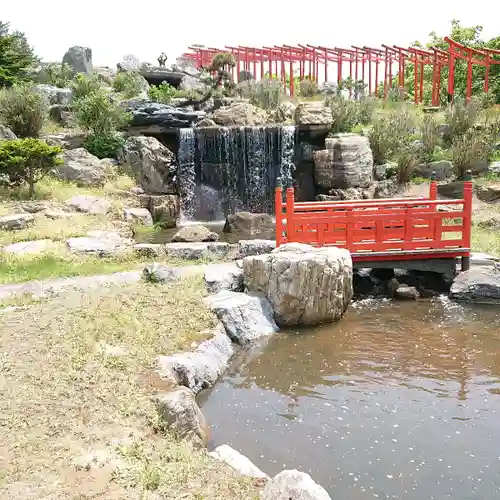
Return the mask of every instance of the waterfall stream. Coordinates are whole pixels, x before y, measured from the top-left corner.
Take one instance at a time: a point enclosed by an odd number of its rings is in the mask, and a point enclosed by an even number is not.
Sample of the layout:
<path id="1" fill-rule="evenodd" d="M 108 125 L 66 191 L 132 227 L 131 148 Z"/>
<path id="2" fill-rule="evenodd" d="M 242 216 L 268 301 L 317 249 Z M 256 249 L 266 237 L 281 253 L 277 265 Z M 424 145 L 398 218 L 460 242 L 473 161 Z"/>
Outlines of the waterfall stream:
<path id="1" fill-rule="evenodd" d="M 219 219 L 232 212 L 244 210 L 255 212 L 274 213 L 274 190 L 279 177 L 285 188 L 293 184 L 295 140 L 295 126 L 273 127 L 258 127 L 226 127 L 191 129 L 183 129 L 179 131 L 178 176 L 181 199 L 182 214 L 184 219 L 210 220 Z"/>

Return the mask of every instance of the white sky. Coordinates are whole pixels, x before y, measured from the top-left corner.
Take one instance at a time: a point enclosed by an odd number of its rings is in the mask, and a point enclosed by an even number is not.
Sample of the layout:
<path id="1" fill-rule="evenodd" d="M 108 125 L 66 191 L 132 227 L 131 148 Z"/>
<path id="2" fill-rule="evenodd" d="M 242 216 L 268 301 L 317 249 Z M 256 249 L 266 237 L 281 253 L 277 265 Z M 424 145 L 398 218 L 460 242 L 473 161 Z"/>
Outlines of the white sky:
<path id="1" fill-rule="evenodd" d="M 219 48 L 229 45 L 243 45 L 254 46 L 298 43 L 339 47 L 388 44 L 407 45 L 417 39 L 425 42 L 430 31 L 448 35 L 451 18 L 459 19 L 465 26 L 484 25 L 484 38 L 500 36 L 500 2 L 496 0 L 483 0 L 475 10 L 470 0 L 353 0 L 349 1 L 335 0 L 250 0 L 246 2 L 225 0 L 152 0 L 139 2 L 110 0 L 87 0 L 79 3 L 66 0 L 20 0 L 14 1 L 0 0 L 0 19 L 11 23 L 12 28 L 25 32 L 38 55 L 46 61 L 60 61 L 68 47 L 75 45 L 87 46 L 93 49 L 93 64 L 115 67 L 125 54 L 133 53 L 142 61 L 155 62 L 162 50 L 168 55 L 170 63 L 191 44 L 197 43 Z"/>

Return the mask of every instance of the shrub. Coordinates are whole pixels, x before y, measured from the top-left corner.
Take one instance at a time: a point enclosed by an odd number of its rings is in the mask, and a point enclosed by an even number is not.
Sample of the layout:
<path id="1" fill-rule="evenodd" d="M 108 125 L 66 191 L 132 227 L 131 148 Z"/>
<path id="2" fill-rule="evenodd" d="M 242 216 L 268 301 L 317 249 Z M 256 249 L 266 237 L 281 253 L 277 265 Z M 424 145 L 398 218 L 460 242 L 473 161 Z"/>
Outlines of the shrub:
<path id="1" fill-rule="evenodd" d="M 119 72 L 115 77 L 113 83 L 113 87 L 116 92 L 120 92 L 127 98 L 131 98 L 135 97 L 139 95 L 143 89 L 144 84 L 142 76 L 135 72 Z"/>
<path id="2" fill-rule="evenodd" d="M 255 81 L 246 81 L 241 83 L 239 88 L 242 96 L 249 98 L 252 104 L 266 110 L 273 110 L 277 108 L 283 99 L 284 95 L 283 84 L 278 80 L 265 78 L 257 82 Z"/>
<path id="3" fill-rule="evenodd" d="M 425 161 L 432 161 L 434 153 L 436 149 L 440 142 L 440 137 L 439 128 L 438 124 L 433 116 L 428 114 L 424 116 L 424 118 L 421 127 L 421 138 L 423 150 L 424 158 Z"/>
<path id="4" fill-rule="evenodd" d="M 51 170 L 62 163 L 60 156 L 62 149 L 57 146 L 50 146 L 44 141 L 32 138 L 9 140 L 0 142 L 0 173 L 3 177 L 9 179 L 10 185 L 18 185 L 27 184 L 29 187 L 29 198 L 33 197 L 36 183 L 46 175 Z"/>
<path id="5" fill-rule="evenodd" d="M 76 100 L 83 98 L 101 89 L 101 83 L 100 78 L 96 75 L 92 75 L 88 76 L 80 73 L 75 76 L 75 78 L 70 82 L 70 87 L 73 92 L 73 98 Z"/>
<path id="6" fill-rule="evenodd" d="M 456 99 L 445 111 L 445 122 L 448 127 L 448 130 L 444 137 L 445 141 L 448 145 L 452 143 L 455 138 L 465 135 L 468 130 L 472 128 L 478 119 L 481 108 L 481 104 L 477 99 L 473 99 L 468 103 L 462 99 Z"/>
<path id="7" fill-rule="evenodd" d="M 116 158 L 118 153 L 125 141 L 123 135 L 116 132 L 111 132 L 107 134 L 96 135 L 90 134 L 86 137 L 84 145 L 87 151 L 99 158 Z"/>
<path id="8" fill-rule="evenodd" d="M 403 185 L 408 183 L 412 177 L 415 167 L 421 163 L 423 159 L 422 154 L 422 149 L 413 143 L 403 143 L 396 153 L 397 167 L 396 178 L 398 183 Z"/>
<path id="9" fill-rule="evenodd" d="M 454 138 L 451 148 L 451 154 L 456 176 L 459 179 L 463 179 L 467 170 L 469 170 L 475 161 L 487 160 L 490 145 L 488 139 L 488 134 L 484 131 L 480 131 L 470 128 L 465 133 Z"/>
<path id="10" fill-rule="evenodd" d="M 127 124 L 130 117 L 126 112 L 110 99 L 110 98 L 104 91 L 100 90 L 92 93 L 76 101 L 74 105 L 76 117 L 80 126 L 91 135 L 96 137 L 101 136 L 109 137 L 109 135 Z"/>
<path id="11" fill-rule="evenodd" d="M 47 84 L 61 88 L 65 88 L 68 87 L 73 77 L 73 70 L 68 64 L 64 63 L 63 64 L 51 63 L 42 68 L 37 77 L 37 80 L 41 83 Z"/>
<path id="12" fill-rule="evenodd" d="M 307 98 L 313 97 L 318 94 L 318 86 L 316 82 L 312 80 L 308 79 L 305 79 L 299 82 L 299 92 L 300 96 Z"/>
<path id="13" fill-rule="evenodd" d="M 47 106 L 42 96 L 29 87 L 21 85 L 5 89 L 0 91 L 0 122 L 11 129 L 17 136 L 22 138 L 31 137 L 38 137 L 47 118 Z"/>
<path id="14" fill-rule="evenodd" d="M 176 95 L 177 91 L 174 87 L 170 85 L 166 82 L 162 82 L 159 86 L 151 86 L 148 91 L 148 94 L 151 100 L 160 103 L 167 104 L 171 102 L 172 98 Z"/>
<path id="15" fill-rule="evenodd" d="M 0 87 L 18 84 L 28 79 L 30 73 L 37 61 L 32 49 L 29 45 L 24 34 L 17 31 L 10 33 L 9 24 L 0 21 Z"/>
<path id="16" fill-rule="evenodd" d="M 391 111 L 387 116 L 382 116 L 375 121 L 369 133 L 369 138 L 375 164 L 383 164 L 388 160 L 395 157 L 405 147 L 414 142 L 414 125 L 413 120 L 408 110 L 402 108 Z"/>
<path id="17" fill-rule="evenodd" d="M 332 94 L 327 99 L 327 104 L 331 107 L 333 118 L 333 124 L 332 132 L 336 133 L 341 132 L 350 132 L 360 125 L 365 125 L 371 122 L 375 106 L 375 100 L 368 97 L 362 97 L 358 100 L 346 99 L 339 94 Z"/>

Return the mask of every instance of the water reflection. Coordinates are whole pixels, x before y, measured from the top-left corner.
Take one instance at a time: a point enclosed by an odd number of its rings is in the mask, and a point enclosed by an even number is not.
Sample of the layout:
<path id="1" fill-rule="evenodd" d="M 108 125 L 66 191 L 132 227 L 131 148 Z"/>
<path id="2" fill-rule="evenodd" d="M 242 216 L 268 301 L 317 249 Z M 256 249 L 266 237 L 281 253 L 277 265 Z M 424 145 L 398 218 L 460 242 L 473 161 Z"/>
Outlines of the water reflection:
<path id="1" fill-rule="evenodd" d="M 500 407 L 500 319 L 495 310 L 467 310 L 439 297 L 435 302 L 400 303 L 362 303 L 351 309 L 347 317 L 336 325 L 278 335 L 264 347 L 233 367 L 211 392 L 202 398 L 203 411 L 212 425 L 214 445 L 227 443 L 242 451 L 269 473 L 277 473 L 285 467 L 305 470 L 328 489 L 333 498 L 364 499 L 368 498 L 443 499 L 491 498 L 500 495 L 500 434 L 496 414 Z"/>

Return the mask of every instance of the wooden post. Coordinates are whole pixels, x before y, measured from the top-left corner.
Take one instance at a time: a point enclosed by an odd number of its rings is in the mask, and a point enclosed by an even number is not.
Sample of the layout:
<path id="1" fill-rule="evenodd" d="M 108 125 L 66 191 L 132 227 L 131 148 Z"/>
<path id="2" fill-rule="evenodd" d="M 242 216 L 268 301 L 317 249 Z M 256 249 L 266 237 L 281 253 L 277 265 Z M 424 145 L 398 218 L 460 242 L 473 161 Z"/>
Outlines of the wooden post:
<path id="1" fill-rule="evenodd" d="M 469 249 L 469 255 L 462 257 L 461 268 L 462 271 L 467 271 L 470 267 L 470 256 L 471 238 L 472 216 L 472 197 L 473 193 L 472 176 L 471 171 L 468 170 L 464 179 L 464 192 L 463 196 L 464 202 L 464 211 L 462 237 L 462 246 Z"/>
<path id="2" fill-rule="evenodd" d="M 295 188 L 291 187 L 286 189 L 286 242 L 291 243 L 289 242 L 294 242 L 294 229 L 293 225 L 294 211 L 294 189 Z"/>
<path id="3" fill-rule="evenodd" d="M 283 210 L 282 189 L 281 180 L 282 179 L 278 178 L 275 190 L 275 207 L 276 229 L 276 247 L 279 247 L 283 242 L 284 237 L 283 236 Z"/>

